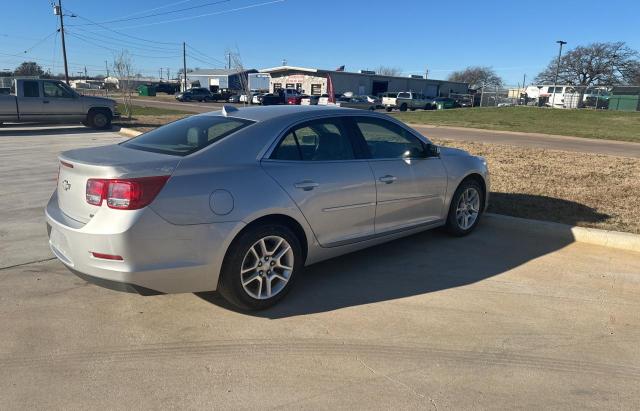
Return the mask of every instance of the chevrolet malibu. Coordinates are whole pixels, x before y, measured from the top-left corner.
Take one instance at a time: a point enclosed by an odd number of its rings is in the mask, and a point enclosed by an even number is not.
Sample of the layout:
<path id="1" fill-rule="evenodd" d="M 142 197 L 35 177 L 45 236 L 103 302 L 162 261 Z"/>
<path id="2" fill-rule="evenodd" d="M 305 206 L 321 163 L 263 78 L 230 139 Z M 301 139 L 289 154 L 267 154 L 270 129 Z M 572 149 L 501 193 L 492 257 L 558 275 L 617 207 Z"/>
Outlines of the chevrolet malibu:
<path id="1" fill-rule="evenodd" d="M 436 146 L 424 136 L 385 114 L 345 108 L 314 106 L 276 106 L 238 109 L 227 105 L 220 111 L 185 118 L 116 145 L 67 151 L 60 155 L 57 188 L 45 209 L 50 247 L 57 258 L 79 277 L 110 288 L 143 294 L 218 291 L 231 303 L 242 309 L 254 310 L 269 307 L 285 296 L 304 266 L 441 225 L 458 237 L 473 231 L 488 203 L 489 179 L 486 161 L 460 150 Z"/>

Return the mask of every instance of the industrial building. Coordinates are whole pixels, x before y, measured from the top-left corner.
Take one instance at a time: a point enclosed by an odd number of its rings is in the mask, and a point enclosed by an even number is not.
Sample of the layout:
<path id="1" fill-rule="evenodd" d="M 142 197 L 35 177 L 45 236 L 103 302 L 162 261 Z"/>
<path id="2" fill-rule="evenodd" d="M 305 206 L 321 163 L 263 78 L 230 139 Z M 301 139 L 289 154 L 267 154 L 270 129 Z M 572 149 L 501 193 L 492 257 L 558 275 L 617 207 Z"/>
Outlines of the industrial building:
<path id="1" fill-rule="evenodd" d="M 328 85 L 330 80 L 333 85 L 334 94 L 342 94 L 346 92 L 352 92 L 357 95 L 379 95 L 386 92 L 415 91 L 424 94 L 429 97 L 447 96 L 451 94 L 468 94 L 468 84 L 441 80 L 426 79 L 421 76 L 404 77 L 379 75 L 372 71 L 349 72 L 338 70 L 328 70 L 290 66 L 280 66 L 260 70 L 260 73 L 269 74 L 271 78 L 269 91 L 273 92 L 279 89 L 294 88 L 306 94 L 315 95 L 328 94 Z"/>
<path id="2" fill-rule="evenodd" d="M 233 69 L 199 69 L 188 73 L 187 74 L 187 79 L 190 87 L 202 87 L 210 89 L 212 92 L 216 92 L 220 90 L 242 90 L 243 88 L 242 84 L 246 84 L 248 80 L 248 75 L 252 73 L 257 73 L 258 71 L 254 69 L 249 69 L 244 71 Z"/>

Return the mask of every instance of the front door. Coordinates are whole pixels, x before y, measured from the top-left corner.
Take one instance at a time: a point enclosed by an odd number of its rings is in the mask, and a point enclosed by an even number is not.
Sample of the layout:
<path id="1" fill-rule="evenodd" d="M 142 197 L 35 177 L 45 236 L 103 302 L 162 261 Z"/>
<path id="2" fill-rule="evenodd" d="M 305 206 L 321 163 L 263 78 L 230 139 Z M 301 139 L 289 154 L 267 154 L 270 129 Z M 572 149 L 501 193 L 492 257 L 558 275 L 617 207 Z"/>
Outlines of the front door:
<path id="1" fill-rule="evenodd" d="M 346 133 L 341 120 L 333 118 L 309 121 L 293 127 L 287 132 L 268 160 L 263 160 L 262 165 L 268 174 L 272 176 L 294 201 L 307 220 L 320 244 L 327 247 L 345 244 L 374 234 L 376 188 L 372 173 L 367 160 L 358 157 L 350 136 Z"/>
<path id="2" fill-rule="evenodd" d="M 43 81 L 43 111 L 48 117 L 57 121 L 77 121 L 85 118 L 83 103 L 81 99 L 69 90 L 61 83 L 53 81 Z"/>
<path id="3" fill-rule="evenodd" d="M 383 119 L 371 117 L 356 117 L 354 121 L 367 146 L 371 158 L 369 162 L 374 175 L 377 192 L 377 205 L 374 231 L 378 234 L 428 223 L 442 219 L 446 186 L 446 171 L 439 157 L 424 157 L 424 144 L 408 130 L 392 122 Z"/>

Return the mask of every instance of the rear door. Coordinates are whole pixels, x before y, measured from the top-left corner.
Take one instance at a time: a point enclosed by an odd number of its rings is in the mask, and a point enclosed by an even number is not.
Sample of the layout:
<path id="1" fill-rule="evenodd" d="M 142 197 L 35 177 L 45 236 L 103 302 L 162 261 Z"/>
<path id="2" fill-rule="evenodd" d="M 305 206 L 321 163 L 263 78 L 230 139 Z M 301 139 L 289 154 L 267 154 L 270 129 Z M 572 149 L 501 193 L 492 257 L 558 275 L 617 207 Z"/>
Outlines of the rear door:
<path id="1" fill-rule="evenodd" d="M 374 233 L 374 227 L 376 192 L 375 183 L 368 163 L 354 145 L 340 118 L 329 118 L 304 122 L 290 128 L 284 135 L 278 145 L 271 154 L 269 159 L 263 160 L 262 165 L 268 174 L 272 176 L 289 195 L 299 208 L 309 223 L 320 244 L 324 246 L 335 246 L 351 242 Z"/>
<path id="2" fill-rule="evenodd" d="M 18 87 L 17 94 L 18 110 L 19 108 L 20 119 L 24 121 L 38 121 L 43 119 L 43 99 L 41 87 L 41 83 L 37 80 L 19 80 L 23 86 Z"/>
<path id="3" fill-rule="evenodd" d="M 375 223 L 375 233 L 382 233 L 436 221 L 442 219 L 446 186 L 446 171 L 439 157 L 424 158 L 424 144 L 408 130 L 397 124 L 381 118 L 361 116 L 353 119 L 356 131 L 361 135 L 371 158 L 369 162 L 374 175 L 377 192 L 377 203 Z"/>

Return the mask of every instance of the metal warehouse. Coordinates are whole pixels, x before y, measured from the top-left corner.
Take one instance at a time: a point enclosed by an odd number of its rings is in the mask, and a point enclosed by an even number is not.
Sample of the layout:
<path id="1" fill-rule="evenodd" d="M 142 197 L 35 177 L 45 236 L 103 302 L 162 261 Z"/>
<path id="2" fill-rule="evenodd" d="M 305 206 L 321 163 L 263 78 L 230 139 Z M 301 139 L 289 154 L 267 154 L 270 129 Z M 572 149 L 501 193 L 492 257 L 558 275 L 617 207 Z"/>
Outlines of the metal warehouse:
<path id="1" fill-rule="evenodd" d="M 346 92 L 352 92 L 358 95 L 378 95 L 385 92 L 391 92 L 412 91 L 422 93 L 429 97 L 447 96 L 451 94 L 468 94 L 468 83 L 463 83 L 439 80 L 425 79 L 420 76 L 403 77 L 379 75 L 372 71 L 351 72 L 287 66 L 280 66 L 260 70 L 261 73 L 267 73 L 271 75 L 270 86 L 270 92 L 284 88 L 295 88 L 306 94 L 316 95 L 327 94 L 329 80 L 333 83 L 334 94 L 342 94 Z"/>
<path id="2" fill-rule="evenodd" d="M 212 92 L 216 92 L 220 90 L 240 90 L 243 88 L 241 84 L 246 84 L 249 73 L 257 73 L 257 70 L 253 69 L 243 71 L 230 69 L 199 69 L 188 73 L 187 74 L 187 78 L 190 85 L 196 87 L 202 87 L 210 89 Z"/>

